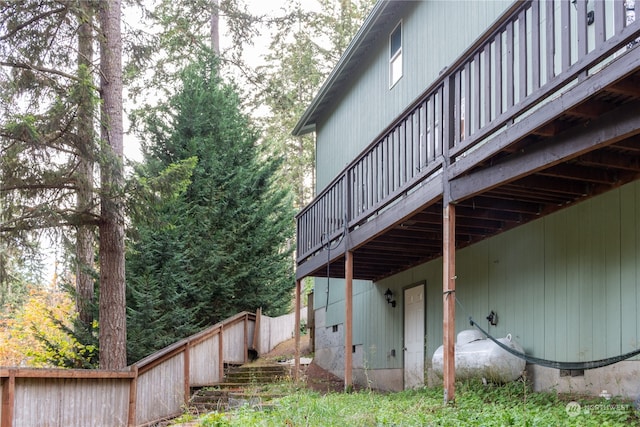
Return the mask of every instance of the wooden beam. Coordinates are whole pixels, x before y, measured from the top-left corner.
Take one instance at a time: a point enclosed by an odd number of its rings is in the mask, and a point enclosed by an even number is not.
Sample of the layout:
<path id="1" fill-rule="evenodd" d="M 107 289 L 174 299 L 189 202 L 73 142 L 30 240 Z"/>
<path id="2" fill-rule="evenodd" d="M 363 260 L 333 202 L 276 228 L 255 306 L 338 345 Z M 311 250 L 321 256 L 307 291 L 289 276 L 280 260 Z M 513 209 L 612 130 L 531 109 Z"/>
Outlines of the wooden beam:
<path id="1" fill-rule="evenodd" d="M 445 404 L 455 400 L 455 205 L 451 204 L 445 204 L 443 211 L 443 231 L 444 235 L 443 242 L 443 350 L 444 400 Z"/>
<path id="2" fill-rule="evenodd" d="M 253 344 L 253 349 L 261 356 L 262 349 L 260 345 L 260 341 L 261 335 L 260 333 L 262 312 L 260 306 L 256 311 L 255 321 L 254 325 Z"/>
<path id="3" fill-rule="evenodd" d="M 619 81 L 610 86 L 607 86 L 604 90 L 612 93 L 630 96 L 636 97 L 640 97 L 640 83 L 638 78 L 632 77 L 631 78 Z"/>
<path id="4" fill-rule="evenodd" d="M 8 377 L 12 376 L 16 378 L 57 378 L 80 379 L 129 379 L 137 376 L 132 367 L 127 370 L 107 370 L 71 369 L 49 368 L 10 368 L 0 369 L 0 377 Z"/>
<path id="5" fill-rule="evenodd" d="M 185 407 L 187 407 L 190 399 L 190 346 L 188 343 L 185 347 L 183 359 L 183 363 L 184 363 L 183 367 L 184 383 L 183 382 L 184 390 L 184 401 Z"/>
<path id="6" fill-rule="evenodd" d="M 353 252 L 347 250 L 346 254 L 345 267 L 345 320 L 344 324 L 345 348 L 345 391 L 351 391 L 353 386 L 352 371 L 352 305 L 353 260 Z"/>
<path id="7" fill-rule="evenodd" d="M 295 327 L 294 331 L 295 341 L 295 364 L 294 379 L 296 382 L 299 380 L 300 366 L 300 321 L 301 299 L 301 283 L 302 279 L 298 279 L 300 280 L 296 280 L 295 295 Z"/>
<path id="8" fill-rule="evenodd" d="M 137 366 L 134 365 L 132 368 L 134 373 L 135 373 L 135 377 L 130 381 L 129 394 L 128 424 L 128 426 L 136 426 L 137 396 L 137 389 L 138 371 Z"/>
<path id="9" fill-rule="evenodd" d="M 218 345 L 219 343 L 218 350 L 219 364 L 218 368 L 219 372 L 219 380 L 221 383 L 224 379 L 224 341 L 223 336 L 224 332 L 224 328 L 221 324 L 218 335 Z"/>
<path id="10" fill-rule="evenodd" d="M 612 111 L 591 122 L 587 125 L 572 129 L 555 138 L 552 145 L 546 144 L 535 146 L 524 152 L 515 155 L 490 168 L 482 169 L 477 172 L 451 180 L 451 196 L 453 201 L 459 201 L 520 178 L 560 164 L 595 150 L 622 140 L 631 136 L 640 134 L 640 118 L 637 113 L 640 108 L 640 103 L 636 102 Z"/>
<path id="11" fill-rule="evenodd" d="M 248 363 L 249 359 L 249 324 L 248 313 L 247 313 L 244 318 L 243 322 L 244 332 L 243 346 L 244 346 L 243 350 L 244 354 L 244 362 L 242 363 Z"/>

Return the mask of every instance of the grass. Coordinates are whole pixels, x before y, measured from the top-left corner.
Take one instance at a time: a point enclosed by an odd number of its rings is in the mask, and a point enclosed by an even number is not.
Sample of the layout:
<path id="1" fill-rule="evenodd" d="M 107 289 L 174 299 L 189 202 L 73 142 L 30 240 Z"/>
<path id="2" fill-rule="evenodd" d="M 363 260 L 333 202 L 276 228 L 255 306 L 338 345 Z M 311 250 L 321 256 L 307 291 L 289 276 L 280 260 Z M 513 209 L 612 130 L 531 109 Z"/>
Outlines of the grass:
<path id="1" fill-rule="evenodd" d="M 599 398 L 559 395 L 555 393 L 535 393 L 531 391 L 529 385 L 521 381 L 505 385 L 483 385 L 479 380 L 457 384 L 455 404 L 443 405 L 443 388 L 429 388 L 384 394 L 371 391 L 352 393 L 332 393 L 325 395 L 292 386 L 290 394 L 277 400 L 275 406 L 265 409 L 245 407 L 225 413 L 212 412 L 199 419 L 199 425 L 205 427 L 256 426 L 465 426 L 617 426 L 640 425 L 640 420 L 633 404 L 616 398 L 609 400 Z"/>

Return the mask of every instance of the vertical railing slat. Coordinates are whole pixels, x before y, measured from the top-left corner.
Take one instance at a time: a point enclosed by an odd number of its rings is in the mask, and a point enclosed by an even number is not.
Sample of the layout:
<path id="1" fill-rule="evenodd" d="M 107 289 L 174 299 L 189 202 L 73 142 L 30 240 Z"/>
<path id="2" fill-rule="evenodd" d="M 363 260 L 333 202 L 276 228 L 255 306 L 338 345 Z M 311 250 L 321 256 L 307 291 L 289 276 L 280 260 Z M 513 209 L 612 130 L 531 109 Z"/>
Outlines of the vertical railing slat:
<path id="1" fill-rule="evenodd" d="M 453 73 L 451 78 L 453 82 L 453 91 L 452 89 L 454 100 L 452 106 L 455 120 L 454 121 L 454 125 L 452 139 L 453 146 L 459 143 L 461 139 L 462 124 L 461 99 L 460 74 L 460 70 Z"/>
<path id="2" fill-rule="evenodd" d="M 435 144 L 435 155 L 440 157 L 443 153 L 443 135 L 442 137 L 443 118 L 444 116 L 442 110 L 442 86 L 440 86 L 438 90 L 434 94 L 434 118 L 435 134 L 434 138 Z"/>
<path id="3" fill-rule="evenodd" d="M 561 48 L 561 58 L 562 70 L 568 69 L 571 64 L 571 25 L 570 21 L 571 5 L 571 1 L 561 1 L 560 5 L 561 9 Z"/>
<path id="4" fill-rule="evenodd" d="M 414 161 L 413 166 L 416 172 L 416 174 L 421 172 L 422 168 L 421 149 L 420 127 L 419 124 L 420 106 L 418 106 L 413 112 L 411 116 L 412 120 L 412 137 L 413 157 Z"/>
<path id="5" fill-rule="evenodd" d="M 484 88 L 483 93 L 484 102 L 483 103 L 484 119 L 481 124 L 480 128 L 492 120 L 492 89 L 491 68 L 492 64 L 491 57 L 491 43 L 489 43 L 485 46 L 484 53 L 484 59 L 483 84 Z M 447 105 L 446 96 L 443 100 L 445 105 Z M 446 138 L 444 138 L 446 144 L 448 143 Z"/>
<path id="6" fill-rule="evenodd" d="M 404 120 L 405 126 L 405 143 L 407 155 L 407 160 L 406 165 L 407 171 L 406 173 L 407 181 L 410 181 L 414 176 L 414 157 L 413 130 L 412 123 L 413 125 L 412 115 L 411 114 Z"/>
<path id="7" fill-rule="evenodd" d="M 614 33 L 620 32 L 626 25 L 626 6 L 624 1 L 618 1 L 614 3 Z"/>
<path id="8" fill-rule="evenodd" d="M 398 137 L 400 152 L 400 183 L 399 187 L 403 187 L 406 181 L 407 171 L 407 163 L 406 140 L 405 136 L 406 132 L 405 122 L 403 119 L 397 126 Z"/>
<path id="9" fill-rule="evenodd" d="M 443 104 L 442 108 L 443 124 L 443 139 L 444 143 L 443 150 L 443 155 L 448 156 L 449 148 L 453 146 L 453 139 L 455 116 L 455 110 L 454 106 L 455 100 L 455 94 L 451 87 L 451 82 L 454 78 L 448 78 L 444 80 L 443 93 Z"/>
<path id="10" fill-rule="evenodd" d="M 398 132 L 394 129 L 391 133 L 391 179 L 391 187 L 389 190 L 392 192 L 396 191 L 396 188 L 398 188 L 398 175 L 399 173 L 398 168 L 400 152 L 400 148 L 398 146 Z"/>
<path id="11" fill-rule="evenodd" d="M 383 139 L 383 154 L 385 169 L 383 172 L 383 196 L 386 197 L 389 193 L 389 170 L 390 166 L 389 155 L 389 137 L 385 136 Z"/>
<path id="12" fill-rule="evenodd" d="M 519 95 L 518 102 L 521 102 L 526 97 L 528 90 L 528 58 L 526 21 L 526 10 L 522 10 L 518 17 L 518 55 Z"/>
<path id="13" fill-rule="evenodd" d="M 351 205 L 350 212 L 350 216 L 349 221 L 353 220 L 358 215 L 357 202 L 358 189 L 357 170 L 357 165 L 350 169 L 350 173 L 351 177 L 349 182 L 350 184 L 350 196 L 349 200 Z"/>
<path id="14" fill-rule="evenodd" d="M 575 4 L 577 8 L 577 56 L 576 60 L 580 60 L 582 58 L 586 55 L 588 50 L 587 21 L 587 1 L 579 1 Z"/>
<path id="15" fill-rule="evenodd" d="M 464 74 L 464 102 L 465 120 L 464 133 L 465 139 L 469 137 L 472 133 L 472 117 L 471 110 L 473 102 L 471 91 L 471 63 L 470 61 L 465 65 Z"/>
<path id="16" fill-rule="evenodd" d="M 357 189 L 355 197 L 357 201 L 357 208 L 354 213 L 358 218 L 362 212 L 363 204 L 363 185 L 364 181 L 363 172 L 363 165 L 361 162 L 357 164 L 356 175 L 356 181 Z"/>
<path id="17" fill-rule="evenodd" d="M 531 77 L 532 91 L 534 91 L 540 87 L 540 37 L 540 5 L 539 0 L 533 0 L 531 7 L 531 47 L 532 45 L 531 54 L 531 62 L 532 72 Z"/>
<path id="18" fill-rule="evenodd" d="M 374 171 L 374 175 L 372 179 L 372 187 L 371 191 L 372 195 L 372 202 L 375 206 L 380 200 L 378 193 L 379 185 L 378 186 L 379 181 L 379 177 L 377 171 L 379 170 L 378 151 L 378 145 L 375 145 L 371 151 L 371 155 L 372 169 Z"/>
<path id="19" fill-rule="evenodd" d="M 502 98 L 503 94 L 502 89 L 502 82 L 503 78 L 502 73 L 502 32 L 499 32 L 495 39 L 494 46 L 494 72 L 493 89 L 494 97 L 495 117 L 499 117 L 502 112 Z"/>
<path id="20" fill-rule="evenodd" d="M 606 31 L 605 8 L 605 0 L 595 0 L 594 7 L 595 40 L 595 48 L 598 48 L 606 39 Z"/>
<path id="21" fill-rule="evenodd" d="M 556 43 L 555 30 L 555 8 L 553 0 L 547 0 L 546 3 L 546 54 L 546 71 L 547 81 L 551 81 L 555 76 L 555 47 Z"/>
<path id="22" fill-rule="evenodd" d="M 373 151 L 367 155 L 367 163 L 368 175 L 367 184 L 368 188 L 367 195 L 367 209 L 370 209 L 375 203 L 373 197 L 374 184 L 374 180 L 375 172 L 373 166 L 374 166 L 373 159 Z"/>
<path id="23" fill-rule="evenodd" d="M 506 110 L 510 109 L 514 104 L 515 94 L 514 95 L 515 87 L 515 80 L 514 61 L 515 57 L 514 46 L 514 34 L 513 21 L 510 21 L 506 27 L 506 74 L 505 78 L 506 90 Z"/>

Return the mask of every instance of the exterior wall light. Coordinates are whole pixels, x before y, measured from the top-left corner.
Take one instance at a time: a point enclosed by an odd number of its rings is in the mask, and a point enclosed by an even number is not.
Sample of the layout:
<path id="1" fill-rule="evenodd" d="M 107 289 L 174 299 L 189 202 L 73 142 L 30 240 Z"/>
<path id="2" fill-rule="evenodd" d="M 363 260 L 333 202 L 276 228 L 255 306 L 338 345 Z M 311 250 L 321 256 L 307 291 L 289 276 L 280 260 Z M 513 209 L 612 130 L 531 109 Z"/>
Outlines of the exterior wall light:
<path id="1" fill-rule="evenodd" d="M 591 10 L 587 12 L 587 25 L 592 25 L 594 22 L 595 18 L 595 14 L 594 10 Z M 574 6 L 574 7 L 577 11 L 577 0 L 571 0 L 571 2 Z M 590 0 L 586 0 L 587 5 L 588 3 L 588 1 Z"/>
<path id="2" fill-rule="evenodd" d="M 394 296 L 391 290 L 388 288 L 384 294 L 386 301 L 389 304 L 393 307 L 397 306 L 396 305 L 396 302 L 394 298 L 392 297 Z"/>
<path id="3" fill-rule="evenodd" d="M 496 312 L 492 310 L 488 316 L 485 318 L 489 321 L 490 325 L 495 326 L 498 324 L 498 316 Z"/>

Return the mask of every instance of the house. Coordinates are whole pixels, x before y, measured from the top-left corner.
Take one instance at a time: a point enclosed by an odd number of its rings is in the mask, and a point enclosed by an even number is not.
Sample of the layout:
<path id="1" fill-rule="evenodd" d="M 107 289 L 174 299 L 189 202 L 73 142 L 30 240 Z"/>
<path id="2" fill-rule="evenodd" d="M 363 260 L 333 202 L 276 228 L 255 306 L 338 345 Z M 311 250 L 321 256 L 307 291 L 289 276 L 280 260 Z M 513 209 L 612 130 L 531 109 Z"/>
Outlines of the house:
<path id="1" fill-rule="evenodd" d="M 640 348 L 640 47 L 640 25 L 631 0 L 429 1 L 379 1 L 296 126 L 294 135 L 316 132 L 317 197 L 297 215 L 297 282 L 314 277 L 315 361 L 345 379 L 346 388 L 356 382 L 391 391 L 444 381 L 446 401 L 455 397 L 455 334 L 470 328 L 469 316 L 495 337 L 512 336 L 528 355 L 552 361 L 592 361 L 619 355 Z M 527 372 L 535 388 L 639 396 L 640 359 L 636 357 L 603 368 L 559 370 L 528 363 Z M 439 346 L 444 345 L 444 378 L 433 374 L 431 358 Z M 492 311 L 498 316 L 494 326 L 486 318 Z"/>

